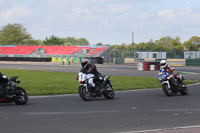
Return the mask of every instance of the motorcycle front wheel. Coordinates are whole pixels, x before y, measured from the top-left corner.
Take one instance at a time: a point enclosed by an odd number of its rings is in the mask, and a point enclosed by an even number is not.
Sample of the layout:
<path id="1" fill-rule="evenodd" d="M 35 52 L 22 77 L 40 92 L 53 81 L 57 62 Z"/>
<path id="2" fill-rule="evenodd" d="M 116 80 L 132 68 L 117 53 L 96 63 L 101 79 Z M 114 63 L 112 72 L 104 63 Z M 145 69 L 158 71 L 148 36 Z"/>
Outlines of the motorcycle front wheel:
<path id="1" fill-rule="evenodd" d="M 91 93 L 86 91 L 86 87 L 84 86 L 79 86 L 78 91 L 80 97 L 85 101 L 90 101 L 92 97 Z"/>
<path id="2" fill-rule="evenodd" d="M 115 93 L 114 90 L 110 84 L 107 84 L 106 87 L 106 89 L 104 93 L 103 94 L 106 99 L 113 99 L 115 97 Z"/>
<path id="3" fill-rule="evenodd" d="M 164 93 L 168 96 L 172 96 L 174 94 L 170 88 L 169 88 L 167 84 L 162 84 L 162 89 Z"/>
<path id="4" fill-rule="evenodd" d="M 19 105 L 23 105 L 27 103 L 28 101 L 28 95 L 26 91 L 22 88 L 20 87 L 16 87 L 15 90 L 16 96 L 14 98 L 14 102 Z"/>

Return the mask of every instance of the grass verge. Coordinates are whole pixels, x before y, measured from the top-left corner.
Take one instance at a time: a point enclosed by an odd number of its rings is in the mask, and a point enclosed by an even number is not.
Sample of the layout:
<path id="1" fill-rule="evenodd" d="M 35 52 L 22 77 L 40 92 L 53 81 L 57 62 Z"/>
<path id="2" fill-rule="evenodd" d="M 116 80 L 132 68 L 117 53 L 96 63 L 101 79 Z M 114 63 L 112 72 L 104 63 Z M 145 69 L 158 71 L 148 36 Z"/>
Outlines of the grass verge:
<path id="1" fill-rule="evenodd" d="M 75 80 L 78 74 L 74 73 L 55 72 L 43 71 L 20 70 L 2 69 L 0 69 L 0 72 L 8 76 L 8 78 L 12 77 L 13 76 L 19 76 L 19 80 L 22 82 L 18 85 L 22 87 L 28 92 L 29 95 L 49 95 L 64 94 L 68 94 L 77 93 L 79 84 L 77 80 Z M 112 84 L 113 82 L 113 87 L 116 91 L 119 90 L 130 90 L 137 89 L 156 88 L 161 88 L 161 85 L 157 78 L 153 77 L 138 77 L 118 76 L 111 76 Z M 198 82 L 189 81 L 184 82 L 187 84 L 197 83 Z"/>

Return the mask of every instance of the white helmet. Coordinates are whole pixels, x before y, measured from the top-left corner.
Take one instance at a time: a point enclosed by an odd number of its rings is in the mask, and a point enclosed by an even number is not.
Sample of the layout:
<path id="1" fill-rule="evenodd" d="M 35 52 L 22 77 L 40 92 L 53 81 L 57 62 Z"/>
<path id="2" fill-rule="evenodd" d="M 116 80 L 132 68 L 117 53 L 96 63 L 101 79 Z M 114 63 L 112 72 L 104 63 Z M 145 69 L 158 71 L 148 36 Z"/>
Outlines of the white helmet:
<path id="1" fill-rule="evenodd" d="M 163 70 L 167 65 L 167 61 L 165 60 L 161 60 L 160 62 L 160 66 Z"/>

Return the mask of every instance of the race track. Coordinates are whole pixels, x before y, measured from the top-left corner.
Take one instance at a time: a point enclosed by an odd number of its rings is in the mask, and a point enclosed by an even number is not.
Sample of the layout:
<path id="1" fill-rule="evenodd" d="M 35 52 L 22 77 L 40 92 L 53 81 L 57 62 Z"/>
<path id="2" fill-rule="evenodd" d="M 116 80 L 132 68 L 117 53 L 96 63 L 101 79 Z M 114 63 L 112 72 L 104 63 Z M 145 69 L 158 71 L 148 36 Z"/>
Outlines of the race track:
<path id="1" fill-rule="evenodd" d="M 130 91 L 116 92 L 116 98 L 113 100 L 106 100 L 103 98 L 98 98 L 88 102 L 83 101 L 77 94 L 73 95 L 49 96 L 31 96 L 28 104 L 24 106 L 19 106 L 14 104 L 0 104 L 0 131 L 8 133 L 57 133 L 114 133 L 133 133 L 146 132 L 150 133 L 155 131 L 160 132 L 166 131 L 171 133 L 176 129 L 182 128 L 179 130 L 175 130 L 175 132 L 179 132 L 181 130 L 188 130 L 188 132 L 200 132 L 200 103 L 199 105 L 200 97 L 200 84 L 195 84 L 197 85 L 188 86 L 189 91 L 189 95 L 183 96 L 181 95 L 170 97 L 165 96 L 161 89 L 140 90 Z M 0 62 L 0 68 L 32 70 L 43 70 L 67 72 L 72 72 L 79 71 L 80 67 L 76 66 L 62 66 L 58 64 L 41 64 L 35 63 L 31 64 L 17 63 L 4 63 Z M 129 76 L 157 76 L 157 71 L 147 72 L 140 72 L 136 70 L 136 66 L 117 66 L 101 65 L 97 68 L 103 73 L 114 75 L 121 75 L 123 74 Z M 175 69 L 181 69 L 178 71 L 190 72 L 183 75 L 190 80 L 198 80 L 199 76 L 199 67 L 192 67 L 178 68 Z"/>

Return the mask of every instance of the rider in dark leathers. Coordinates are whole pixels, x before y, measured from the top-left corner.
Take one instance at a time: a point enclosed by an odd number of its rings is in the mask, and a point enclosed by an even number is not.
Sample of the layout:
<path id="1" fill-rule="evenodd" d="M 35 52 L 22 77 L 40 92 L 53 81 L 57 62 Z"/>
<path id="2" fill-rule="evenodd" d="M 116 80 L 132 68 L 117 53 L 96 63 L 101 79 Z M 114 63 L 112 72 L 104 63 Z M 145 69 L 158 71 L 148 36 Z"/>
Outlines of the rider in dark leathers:
<path id="1" fill-rule="evenodd" d="M 92 76 L 89 80 L 89 84 L 93 87 L 95 88 L 95 83 L 94 82 L 99 79 L 100 76 L 101 78 L 102 74 L 98 72 L 95 64 L 90 63 L 88 59 L 82 59 L 81 61 L 82 69 L 79 71 L 85 74 L 91 74 L 95 76 L 93 78 Z"/>

